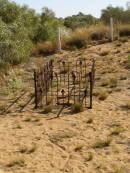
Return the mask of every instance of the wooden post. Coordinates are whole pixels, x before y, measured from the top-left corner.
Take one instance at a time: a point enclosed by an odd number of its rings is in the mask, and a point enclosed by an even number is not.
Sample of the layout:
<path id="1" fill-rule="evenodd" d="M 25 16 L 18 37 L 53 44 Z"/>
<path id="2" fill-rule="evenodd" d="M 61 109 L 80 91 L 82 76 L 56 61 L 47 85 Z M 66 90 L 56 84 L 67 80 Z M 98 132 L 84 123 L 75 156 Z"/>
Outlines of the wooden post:
<path id="1" fill-rule="evenodd" d="M 58 31 L 58 40 L 57 44 L 58 48 L 58 52 L 61 52 L 62 49 L 60 48 L 62 47 L 61 44 L 61 30 L 59 26 Z"/>
<path id="2" fill-rule="evenodd" d="M 110 38 L 113 43 L 114 40 L 114 24 L 112 16 L 110 19 Z"/>

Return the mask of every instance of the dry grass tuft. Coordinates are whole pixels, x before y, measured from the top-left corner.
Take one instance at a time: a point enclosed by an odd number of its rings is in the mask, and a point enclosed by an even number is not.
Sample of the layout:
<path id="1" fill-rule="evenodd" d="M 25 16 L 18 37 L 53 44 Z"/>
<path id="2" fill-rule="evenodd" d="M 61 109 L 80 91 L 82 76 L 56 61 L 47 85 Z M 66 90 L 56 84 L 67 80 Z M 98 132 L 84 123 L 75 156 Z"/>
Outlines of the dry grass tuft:
<path id="1" fill-rule="evenodd" d="M 87 124 L 89 124 L 93 123 L 93 119 L 91 118 L 90 117 L 87 121 Z"/>
<path id="2" fill-rule="evenodd" d="M 81 151 L 83 149 L 84 145 L 80 144 L 81 145 L 77 145 L 74 149 L 75 152 Z"/>
<path id="3" fill-rule="evenodd" d="M 25 162 L 24 158 L 18 157 L 12 160 L 8 163 L 7 162 L 6 167 L 15 167 L 13 166 L 24 167 L 25 166 Z"/>
<path id="4" fill-rule="evenodd" d="M 130 110 L 130 101 L 128 101 L 121 107 L 127 110 Z"/>
<path id="5" fill-rule="evenodd" d="M 54 134 L 49 135 L 50 140 L 55 143 L 56 142 L 63 141 L 63 139 L 73 138 L 73 137 L 77 135 L 75 132 L 71 131 L 62 131 L 58 132 Z"/>
<path id="6" fill-rule="evenodd" d="M 114 165 L 113 168 L 113 173 L 129 173 L 129 171 L 126 167 L 118 165 Z"/>
<path id="7" fill-rule="evenodd" d="M 115 127 L 110 134 L 111 135 L 118 135 L 123 132 L 124 132 L 124 128 L 120 126 L 119 127 Z"/>
<path id="8" fill-rule="evenodd" d="M 85 162 L 88 162 L 93 160 L 93 153 L 89 152 L 84 159 Z"/>
<path id="9" fill-rule="evenodd" d="M 83 111 L 83 107 L 81 103 L 75 103 L 72 107 L 72 113 L 79 113 Z"/>
<path id="10" fill-rule="evenodd" d="M 104 90 L 100 90 L 98 97 L 98 99 L 102 101 L 106 100 L 108 96 L 108 92 Z"/>
<path id="11" fill-rule="evenodd" d="M 93 146 L 93 148 L 100 148 L 101 149 L 102 148 L 109 147 L 111 143 L 112 140 L 109 138 L 108 138 L 104 140 L 99 139 Z"/>
<path id="12" fill-rule="evenodd" d="M 47 42 L 39 43 L 34 47 L 32 51 L 32 55 L 34 56 L 47 55 L 45 56 L 50 55 L 51 55 L 55 53 L 56 52 L 56 48 L 55 44 L 51 43 L 53 42 L 48 41 Z"/>
<path id="13" fill-rule="evenodd" d="M 108 50 L 105 50 L 101 52 L 100 55 L 101 56 L 106 56 L 110 53 L 109 52 Z"/>
<path id="14" fill-rule="evenodd" d="M 23 154 L 30 154 L 35 152 L 37 148 L 36 145 L 37 144 L 32 144 L 32 145 L 28 147 L 29 146 L 24 146 L 20 147 L 19 152 Z"/>
<path id="15" fill-rule="evenodd" d="M 86 48 L 87 45 L 94 41 L 97 41 L 102 40 L 108 38 L 109 38 L 109 28 L 106 26 L 102 24 L 97 24 L 99 25 L 95 25 L 87 27 L 78 28 L 74 31 L 69 34 L 69 37 L 62 39 L 64 40 L 62 44 L 63 44 L 63 48 L 65 49 L 69 49 L 71 50 L 75 49 Z"/>
<path id="16" fill-rule="evenodd" d="M 53 112 L 52 111 L 52 105 L 48 105 L 44 107 L 43 113 L 46 114 Z"/>
<path id="17" fill-rule="evenodd" d="M 114 78 L 110 78 L 109 83 L 110 87 L 112 88 L 117 87 L 118 81 L 116 77 L 112 77 Z"/>
<path id="18" fill-rule="evenodd" d="M 130 36 L 130 24 L 125 24 L 123 25 L 119 25 L 118 27 L 119 31 L 119 35 L 122 37 L 126 36 Z"/>

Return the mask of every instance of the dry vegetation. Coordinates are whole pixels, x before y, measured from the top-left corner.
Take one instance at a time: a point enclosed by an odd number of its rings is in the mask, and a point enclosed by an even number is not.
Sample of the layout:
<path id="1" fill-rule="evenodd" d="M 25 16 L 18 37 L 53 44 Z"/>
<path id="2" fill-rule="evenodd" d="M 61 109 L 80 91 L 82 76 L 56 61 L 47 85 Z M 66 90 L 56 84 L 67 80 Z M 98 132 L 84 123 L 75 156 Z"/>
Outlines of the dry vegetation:
<path id="1" fill-rule="evenodd" d="M 109 29 L 110 31 L 109 27 L 101 23 L 102 24 L 92 25 L 88 27 L 84 27 L 78 28 L 73 31 L 70 30 L 66 33 L 68 34 L 63 34 L 61 35 L 62 43 L 62 48 L 65 50 L 74 50 L 88 47 L 92 44 L 96 44 L 98 42 L 104 43 L 109 41 L 110 38 Z M 49 42 L 39 43 L 33 48 L 32 54 L 36 56 L 39 55 L 50 55 L 56 52 L 56 44 L 48 41 Z M 128 24 L 124 25 L 121 25 L 115 26 L 115 39 L 120 38 L 120 42 L 127 42 L 127 36 L 130 36 L 130 25 Z M 101 56 L 105 56 L 110 53 L 107 51 L 109 50 L 103 50 L 105 51 L 101 52 Z M 119 46 L 119 43 L 118 44 Z"/>
<path id="2" fill-rule="evenodd" d="M 58 60 L 67 58 L 71 61 L 75 61 L 77 58 L 82 57 L 86 58 L 89 62 L 92 58 L 96 58 L 96 77 L 94 93 L 94 108 L 82 111 L 82 107 L 77 102 L 72 109 L 73 114 L 68 114 L 68 110 L 65 110 L 59 118 L 53 119 L 56 113 L 51 106 L 51 101 L 49 101 L 48 106 L 39 111 L 33 110 L 33 102 L 21 113 L 18 112 L 19 108 L 29 99 L 29 95 L 25 95 L 19 104 L 15 104 L 13 108 L 9 110 L 9 113 L 0 116 L 0 139 L 1 143 L 0 148 L 0 173 L 62 173 L 66 172 L 71 173 L 130 173 L 130 90 L 129 51 L 130 41 L 127 37 L 127 41 L 123 42 L 121 40 L 105 44 L 93 46 L 86 49 L 71 51 L 63 51 L 62 54 L 56 54 L 52 56 Z M 6 108 L 21 90 L 33 91 L 32 70 L 37 65 L 44 63 L 44 58 L 32 58 L 32 60 L 26 64 L 17 66 L 10 72 L 1 78 L 2 84 L 0 87 L 0 109 L 1 111 Z M 15 78 L 11 76 L 15 73 Z M 11 92 L 2 92 L 7 90 Z M 11 87 L 5 87 L 9 85 Z"/>

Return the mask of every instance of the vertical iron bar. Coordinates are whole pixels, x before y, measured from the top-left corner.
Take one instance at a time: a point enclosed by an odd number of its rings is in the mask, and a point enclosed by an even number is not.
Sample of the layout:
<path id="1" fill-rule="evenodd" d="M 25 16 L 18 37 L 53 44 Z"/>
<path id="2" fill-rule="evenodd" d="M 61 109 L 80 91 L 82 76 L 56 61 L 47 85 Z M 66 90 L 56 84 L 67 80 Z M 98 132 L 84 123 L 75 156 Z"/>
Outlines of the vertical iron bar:
<path id="1" fill-rule="evenodd" d="M 90 83 L 90 109 L 92 109 L 93 103 L 93 79 L 92 72 L 89 73 Z"/>
<path id="2" fill-rule="evenodd" d="M 34 80 L 35 94 L 35 109 L 39 108 L 38 107 L 38 101 L 37 88 L 37 73 L 35 69 L 34 71 Z"/>
<path id="3" fill-rule="evenodd" d="M 57 82 L 57 105 L 58 103 L 58 96 L 59 86 L 58 77 L 57 73 L 55 73 Z"/>
<path id="4" fill-rule="evenodd" d="M 80 75 L 81 75 L 79 71 L 79 103 L 80 103 L 80 99 L 81 93 L 80 94 L 81 90 L 81 78 L 80 80 L 81 76 Z"/>
<path id="5" fill-rule="evenodd" d="M 69 82 L 70 78 L 70 70 L 69 72 L 70 68 L 68 63 L 68 105 L 70 101 L 70 97 L 69 99 L 70 95 L 70 87 L 69 89 L 70 85 L 70 80 Z"/>

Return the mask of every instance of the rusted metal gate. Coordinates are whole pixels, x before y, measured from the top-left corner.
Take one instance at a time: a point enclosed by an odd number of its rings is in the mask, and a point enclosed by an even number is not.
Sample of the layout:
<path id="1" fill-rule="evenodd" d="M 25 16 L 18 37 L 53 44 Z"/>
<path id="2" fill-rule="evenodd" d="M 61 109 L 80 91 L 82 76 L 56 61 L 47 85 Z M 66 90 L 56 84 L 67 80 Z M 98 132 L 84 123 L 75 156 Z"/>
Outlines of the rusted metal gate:
<path id="1" fill-rule="evenodd" d="M 44 67 L 34 71 L 34 75 L 35 95 L 35 108 L 43 107 L 50 104 L 55 105 L 64 105 L 69 106 L 74 104 L 78 102 L 85 106 L 85 107 L 92 108 L 93 98 L 93 92 L 95 77 L 95 60 L 93 60 L 88 64 L 86 60 L 82 58 L 83 59 L 79 59 L 75 62 L 61 61 L 56 62 L 52 60 L 48 61 L 44 66 Z"/>

